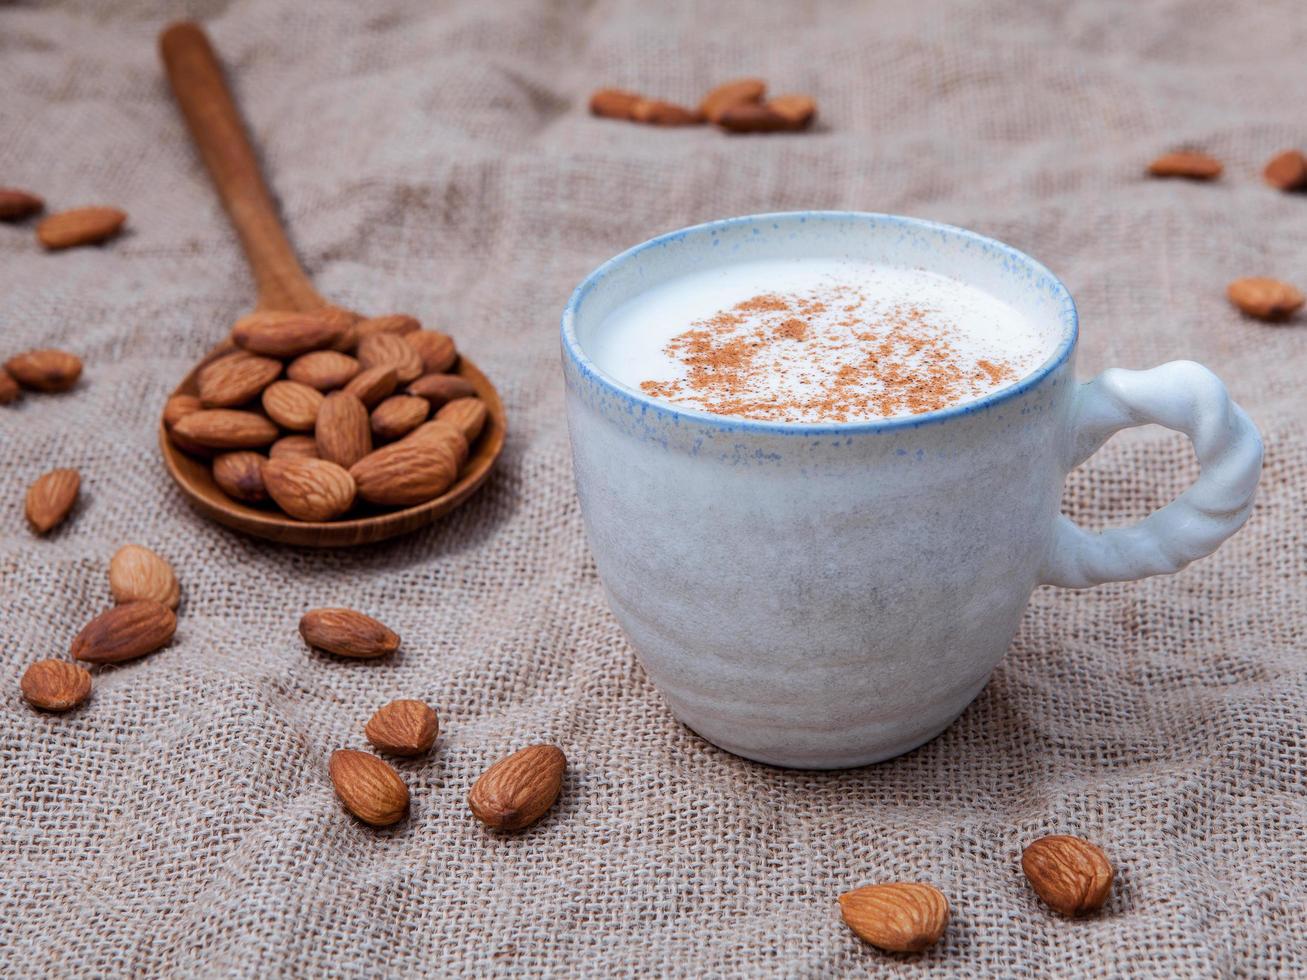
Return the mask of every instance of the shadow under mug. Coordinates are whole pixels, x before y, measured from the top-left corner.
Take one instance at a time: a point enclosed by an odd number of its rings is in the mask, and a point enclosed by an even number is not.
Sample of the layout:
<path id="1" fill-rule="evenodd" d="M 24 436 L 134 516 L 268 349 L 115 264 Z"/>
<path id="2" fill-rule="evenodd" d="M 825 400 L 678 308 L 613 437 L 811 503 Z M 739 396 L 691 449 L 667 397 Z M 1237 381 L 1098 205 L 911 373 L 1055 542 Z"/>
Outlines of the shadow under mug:
<path id="1" fill-rule="evenodd" d="M 803 768 L 844 768 L 885 760 L 918 746 L 945 729 L 980 691 L 1014 636 L 1031 592 L 1040 583 L 1075 588 L 1172 572 L 1213 551 L 1248 519 L 1261 467 L 1262 443 L 1254 426 L 1211 372 L 1194 362 L 1176 361 L 1146 371 L 1108 370 L 1084 385 L 1073 382 L 1078 315 L 1066 287 L 1041 264 L 1006 245 L 959 228 L 904 217 L 848 212 L 807 212 L 749 216 L 713 222 L 660 236 L 608 260 L 577 287 L 561 319 L 566 401 L 577 487 L 587 534 L 610 605 L 649 675 L 681 722 L 731 753 L 771 764 Z M 837 257 L 938 272 L 996 295 L 1057 338 L 1053 356 L 1018 382 L 977 400 L 917 416 L 844 424 L 773 423 L 714 415 L 659 402 L 605 374 L 586 354 L 613 308 L 665 281 L 715 265 L 787 257 Z M 1132 527 L 1087 533 L 1058 512 L 1064 477 L 1120 429 L 1150 422 L 1183 432 L 1192 440 L 1202 474 L 1181 496 Z"/>

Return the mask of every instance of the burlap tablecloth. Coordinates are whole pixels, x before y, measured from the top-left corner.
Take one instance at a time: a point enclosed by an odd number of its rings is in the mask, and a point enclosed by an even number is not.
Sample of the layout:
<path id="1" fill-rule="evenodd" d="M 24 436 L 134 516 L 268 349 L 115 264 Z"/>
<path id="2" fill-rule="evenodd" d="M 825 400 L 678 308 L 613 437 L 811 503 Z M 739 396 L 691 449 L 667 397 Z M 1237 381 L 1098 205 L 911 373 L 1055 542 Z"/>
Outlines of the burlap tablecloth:
<path id="1" fill-rule="evenodd" d="M 1307 972 L 1307 663 L 1307 504 L 1307 322 L 1269 327 L 1242 320 L 1222 298 L 1227 280 L 1252 273 L 1307 280 L 1307 200 L 1270 191 L 1257 174 L 1271 152 L 1307 142 L 1307 17 L 1299 0 L 1220 3 L 805 4 L 200 2 L 88 1 L 0 11 L 0 181 L 43 193 L 53 208 L 104 202 L 130 211 L 130 233 L 107 248 L 43 255 L 28 226 L 0 226 L 0 346 L 67 346 L 88 364 L 77 391 L 0 409 L 0 658 L 0 974 L 735 975 L 1258 976 Z M 821 207 L 890 211 L 946 220 L 998 237 L 1044 260 L 1071 285 L 1083 315 L 1081 373 L 1193 357 L 1218 371 L 1264 431 L 1267 463 L 1257 509 L 1245 530 L 1213 557 L 1177 576 L 1074 593 L 1041 589 L 994 680 L 946 735 L 904 758 L 860 771 L 820 774 L 769 769 L 728 756 L 679 726 L 662 706 L 606 608 L 582 532 L 568 456 L 555 328 L 569 289 L 600 260 L 657 232 L 722 215 Z M 330 554 L 274 547 L 206 523 L 190 511 L 161 468 L 153 426 L 168 390 L 253 298 L 243 260 L 163 83 L 154 38 L 166 20 L 203 17 L 227 63 L 305 263 L 326 296 L 363 311 L 411 311 L 454 334 L 504 393 L 512 433 L 498 472 L 473 502 L 439 525 L 388 545 Z M 27 662 L 64 654 L 75 631 L 108 604 L 107 559 L 125 541 L 154 546 L 176 564 L 184 592 L 176 643 L 148 659 L 98 673 L 91 702 L 63 718 L 29 710 L 16 686 Z M 663 131 L 589 118 L 587 92 L 608 83 L 691 102 L 712 83 L 748 72 L 821 99 L 822 125 L 802 137 L 731 138 L 710 129 Z M 436 704 L 444 733 L 432 758 L 399 766 L 413 790 L 412 818 L 389 832 L 370 831 L 343 814 L 325 774 L 332 749 L 364 746 L 360 725 L 378 705 L 403 695 Z M 1120 436 L 1068 482 L 1067 511 L 1092 526 L 1135 521 L 1194 477 L 1192 454 L 1180 437 L 1152 428 Z M 493 758 L 539 738 L 559 742 L 572 762 L 563 797 L 549 819 L 518 838 L 487 835 L 463 805 L 469 783 Z M 948 895 L 955 913 L 944 942 L 920 958 L 889 957 L 859 943 L 840 922 L 834 898 L 849 887 L 885 879 L 931 880 Z M 1052 831 L 1098 840 L 1118 865 L 1118 885 L 1104 914 L 1079 922 L 1052 917 L 1026 887 L 1017 863 L 1024 842 Z M 342 662 L 305 651 L 294 626 L 306 607 L 355 605 L 395 626 L 405 646 L 390 662 Z M 57 464 L 84 472 L 84 497 L 71 523 L 42 541 L 25 530 L 21 494 L 31 478 Z M 1215 186 L 1147 180 L 1141 168 L 1154 153 L 1191 141 L 1226 160 L 1228 174 Z"/>

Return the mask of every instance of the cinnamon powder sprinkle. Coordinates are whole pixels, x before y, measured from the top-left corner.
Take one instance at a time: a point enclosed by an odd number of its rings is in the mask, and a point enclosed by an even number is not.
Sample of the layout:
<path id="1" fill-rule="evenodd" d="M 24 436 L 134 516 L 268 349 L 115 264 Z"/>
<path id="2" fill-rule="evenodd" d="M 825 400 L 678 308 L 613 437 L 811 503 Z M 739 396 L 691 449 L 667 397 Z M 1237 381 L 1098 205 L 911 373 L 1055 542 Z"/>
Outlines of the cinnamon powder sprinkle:
<path id="1" fill-rule="evenodd" d="M 979 396 L 1016 377 L 1012 365 L 992 356 L 978 360 L 962 355 L 951 342 L 949 327 L 934 310 L 917 305 L 879 309 L 854 287 L 835 285 L 814 294 L 760 294 L 697 322 L 667 343 L 663 352 L 683 366 L 683 377 L 667 381 L 645 380 L 640 386 L 649 396 L 718 414 L 770 421 L 853 421 L 926 413 Z"/>

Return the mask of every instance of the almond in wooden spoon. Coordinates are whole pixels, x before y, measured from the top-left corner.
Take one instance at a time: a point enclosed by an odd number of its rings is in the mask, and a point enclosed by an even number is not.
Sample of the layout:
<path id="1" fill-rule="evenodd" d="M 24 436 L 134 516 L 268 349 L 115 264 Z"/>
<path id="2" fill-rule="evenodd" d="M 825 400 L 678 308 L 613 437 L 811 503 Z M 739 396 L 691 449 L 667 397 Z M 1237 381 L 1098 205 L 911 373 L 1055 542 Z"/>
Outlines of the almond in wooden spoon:
<path id="1" fill-rule="evenodd" d="M 402 336 L 420 330 L 420 323 L 415 317 L 405 314 L 391 314 L 363 319 L 356 325 L 356 332 L 357 340 L 361 342 L 364 338 L 379 333 L 388 333 Z"/>
<path id="2" fill-rule="evenodd" d="M 315 439 L 311 436 L 305 435 L 284 436 L 269 447 L 269 457 L 273 459 L 284 458 L 302 458 L 315 459 L 319 458 Z"/>
<path id="3" fill-rule="evenodd" d="M 363 368 L 389 367 L 395 370 L 398 384 L 405 385 L 415 380 L 425 372 L 423 360 L 416 347 L 408 341 L 417 334 L 410 334 L 403 337 L 386 333 L 376 333 L 360 340 L 357 353 L 358 359 Z"/>
<path id="4" fill-rule="evenodd" d="M 161 603 L 149 600 L 139 600 L 118 605 L 93 619 L 73 640 L 70 652 L 75 659 L 95 663 L 116 663 L 138 658 L 158 650 L 170 642 L 176 629 L 176 618 L 171 609 Z"/>
<path id="5" fill-rule="evenodd" d="M 377 827 L 389 826 L 401 820 L 408 811 L 409 801 L 408 788 L 399 775 L 388 763 L 368 753 L 343 749 L 333 753 L 329 762 L 329 773 L 337 795 L 349 812 L 365 823 Z"/>
<path id="6" fill-rule="evenodd" d="M 37 534 L 45 534 L 63 522 L 68 516 L 76 502 L 80 487 L 80 474 L 76 469 L 60 468 L 48 472 L 39 477 L 28 489 L 25 502 L 25 514 L 32 528 Z"/>
<path id="7" fill-rule="evenodd" d="M 365 725 L 365 734 L 369 742 L 379 750 L 401 756 L 415 756 L 426 752 L 432 747 L 438 734 L 438 721 L 436 713 L 431 707 L 422 701 L 410 699 L 400 699 L 389 703 L 377 711 Z"/>
<path id="8" fill-rule="evenodd" d="M 321 392 L 307 384 L 292 380 L 272 382 L 262 393 L 262 404 L 265 412 L 280 426 L 291 431 L 312 431 L 324 398 Z"/>
<path id="9" fill-rule="evenodd" d="M 475 388 L 461 376 L 450 374 L 428 374 L 418 378 L 406 388 L 408 394 L 424 398 L 436 409 L 448 402 L 458 398 L 475 397 L 477 393 Z"/>
<path id="10" fill-rule="evenodd" d="M 241 405 L 255 398 L 282 373 L 281 361 L 243 351 L 237 351 L 210 363 L 200 371 L 198 378 L 199 396 L 204 406 L 210 408 L 225 408 Z"/>
<path id="11" fill-rule="evenodd" d="M 300 634 L 308 645 L 342 656 L 369 659 L 387 655 L 394 652 L 400 645 L 400 637 L 376 619 L 351 609 L 336 607 L 314 609 L 304 614 L 299 625 Z"/>
<path id="12" fill-rule="evenodd" d="M 395 369 L 390 364 L 363 370 L 345 386 L 345 391 L 358 397 L 368 409 L 373 408 L 397 389 L 398 381 Z"/>
<path id="13" fill-rule="evenodd" d="M 455 482 L 460 464 L 452 446 L 444 442 L 428 439 L 418 443 L 406 439 L 378 449 L 359 460 L 350 470 L 358 489 L 359 496 L 371 503 L 388 506 L 409 506 L 423 503 L 440 495 Z"/>
<path id="14" fill-rule="evenodd" d="M 178 394 L 170 397 L 166 403 L 163 413 L 163 420 L 166 426 L 171 430 L 179 420 L 187 415 L 203 410 L 203 405 L 199 398 L 192 395 Z"/>
<path id="15" fill-rule="evenodd" d="M 82 704 L 91 693 L 92 681 L 90 673 L 80 666 L 66 661 L 47 659 L 31 664 L 24 673 L 20 682 L 20 689 L 24 697 L 32 706 L 46 711 L 57 712 L 67 711 Z"/>
<path id="16" fill-rule="evenodd" d="M 283 455 L 269 460 L 263 465 L 263 478 L 268 494 L 286 514 L 300 521 L 319 522 L 332 520 L 348 511 L 355 501 L 356 486 L 353 478 L 347 470 L 327 460 Z"/>
<path id="17" fill-rule="evenodd" d="M 142 600 L 151 600 L 174 610 L 178 607 L 180 593 L 178 580 L 170 563 L 153 551 L 140 545 L 129 544 L 120 548 L 112 557 L 109 567 L 109 586 L 114 599 L 119 604 Z"/>
<path id="18" fill-rule="evenodd" d="M 344 386 L 360 372 L 360 365 L 356 358 L 335 350 L 320 350 L 304 354 L 292 361 L 287 370 L 287 376 L 292 380 L 309 386 L 319 391 L 327 391 Z"/>
<path id="19" fill-rule="evenodd" d="M 566 765 L 565 754 L 552 744 L 536 744 L 520 750 L 497 762 L 484 772 L 469 792 L 468 803 L 476 818 L 493 829 L 514 831 L 522 829 L 538 821 L 556 801 L 560 793 Z"/>
<path id="20" fill-rule="evenodd" d="M 483 402 L 476 398 L 460 398 L 449 402 L 437 412 L 436 418 L 450 423 L 461 431 L 469 445 L 474 442 L 484 426 L 487 416 L 487 411 Z"/>
<path id="21" fill-rule="evenodd" d="M 426 420 L 430 410 L 430 405 L 424 398 L 408 395 L 394 395 L 384 401 L 373 410 L 370 422 L 373 435 L 380 441 L 389 441 L 397 439 L 409 433 Z"/>
<path id="22" fill-rule="evenodd" d="M 458 360 L 458 353 L 452 338 L 442 332 L 430 330 L 422 330 L 405 334 L 402 339 L 417 351 L 422 363 L 423 374 L 444 373 L 450 370 Z"/>
<path id="23" fill-rule="evenodd" d="M 229 409 L 205 409 L 183 416 L 172 428 L 174 433 L 187 443 L 210 449 L 227 450 L 262 448 L 271 444 L 279 435 L 277 426 L 264 416 L 252 412 Z"/>
<path id="24" fill-rule="evenodd" d="M 321 314 L 284 311 L 260 311 L 246 315 L 237 321 L 232 330 L 232 340 L 240 347 L 253 353 L 280 358 L 292 358 L 311 351 L 329 347 L 338 340 L 344 331 L 343 325 L 332 318 Z"/>
<path id="25" fill-rule="evenodd" d="M 259 503 L 269 498 L 263 475 L 263 467 L 267 458 L 253 451 L 242 450 L 218 455 L 213 459 L 212 470 L 214 481 L 223 492 L 234 499 L 249 503 Z"/>

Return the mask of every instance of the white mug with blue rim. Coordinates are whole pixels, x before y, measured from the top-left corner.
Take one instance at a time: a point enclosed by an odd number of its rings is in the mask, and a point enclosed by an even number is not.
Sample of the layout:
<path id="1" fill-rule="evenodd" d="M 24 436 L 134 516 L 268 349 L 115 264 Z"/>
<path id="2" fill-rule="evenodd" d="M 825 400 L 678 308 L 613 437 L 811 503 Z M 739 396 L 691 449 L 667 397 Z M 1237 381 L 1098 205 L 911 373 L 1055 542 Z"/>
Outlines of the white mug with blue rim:
<path id="1" fill-rule="evenodd" d="M 749 759 L 799 768 L 843 768 L 884 760 L 919 746 L 947 727 L 979 693 L 1016 632 L 1027 599 L 1040 583 L 1075 588 L 1174 572 L 1215 549 L 1248 518 L 1263 459 L 1259 433 L 1212 372 L 1184 360 L 1143 371 L 1109 369 L 1085 384 L 1073 380 L 1078 315 L 1066 287 L 1041 264 L 1006 245 L 962 229 L 904 217 L 844 212 L 807 212 L 731 218 L 660 236 L 605 262 L 577 287 L 561 319 L 567 410 L 579 499 L 592 551 L 613 612 L 676 718 L 718 746 Z M 791 257 L 839 257 L 933 271 L 979 288 L 1017 309 L 1057 341 L 1053 355 L 1018 382 L 974 401 L 914 416 L 850 423 L 776 423 L 721 416 L 661 402 L 606 375 L 588 355 L 611 310 L 661 282 L 720 263 Z M 1181 496 L 1133 526 L 1089 534 L 1058 512 L 1064 477 L 1121 428 L 1151 423 L 1186 433 L 1193 443 L 1202 473 Z"/>

